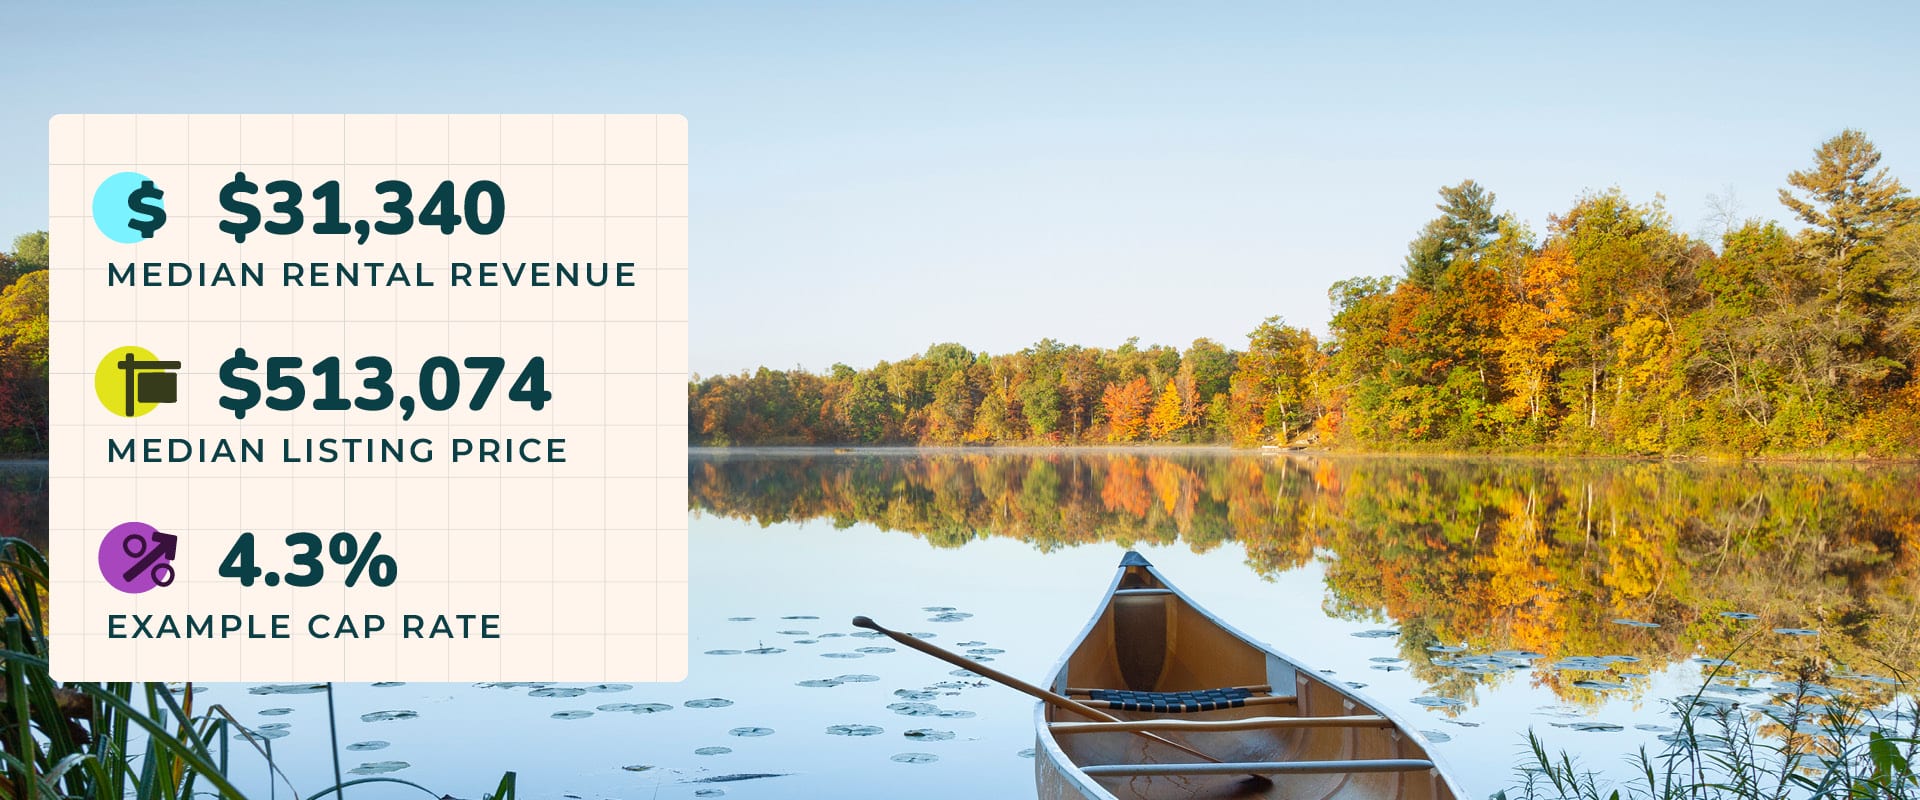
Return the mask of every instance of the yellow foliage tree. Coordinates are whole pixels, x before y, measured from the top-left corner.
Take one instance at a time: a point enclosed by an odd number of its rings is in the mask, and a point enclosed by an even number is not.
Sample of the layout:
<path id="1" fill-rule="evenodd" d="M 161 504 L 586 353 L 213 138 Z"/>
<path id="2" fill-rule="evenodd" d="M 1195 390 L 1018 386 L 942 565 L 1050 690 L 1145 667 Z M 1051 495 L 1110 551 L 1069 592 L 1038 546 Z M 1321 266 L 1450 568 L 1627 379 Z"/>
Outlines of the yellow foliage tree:
<path id="1" fill-rule="evenodd" d="M 1165 439 L 1186 426 L 1191 420 L 1174 382 L 1170 380 L 1166 385 L 1157 402 L 1148 420 L 1148 426 L 1151 436 L 1156 439 Z"/>
<path id="2" fill-rule="evenodd" d="M 1567 332 L 1566 326 L 1573 318 L 1568 294 L 1574 284 L 1575 265 L 1565 248 L 1553 247 L 1525 259 L 1516 291 L 1518 301 L 1507 304 L 1500 321 L 1500 337 L 1495 346 L 1508 395 L 1506 401 L 1512 410 L 1529 421 L 1537 420 L 1543 412 L 1542 403 L 1554 372 L 1565 359 L 1553 347 Z"/>

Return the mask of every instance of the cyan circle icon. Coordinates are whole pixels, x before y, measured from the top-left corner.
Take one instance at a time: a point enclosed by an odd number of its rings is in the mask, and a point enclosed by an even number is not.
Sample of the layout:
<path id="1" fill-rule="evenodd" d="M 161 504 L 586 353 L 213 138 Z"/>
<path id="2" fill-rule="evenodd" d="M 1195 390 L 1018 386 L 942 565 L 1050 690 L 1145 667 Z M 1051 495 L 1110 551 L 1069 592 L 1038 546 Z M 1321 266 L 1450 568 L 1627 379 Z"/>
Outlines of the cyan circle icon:
<path id="1" fill-rule="evenodd" d="M 114 174 L 103 181 L 93 195 L 92 214 L 95 224 L 104 235 L 116 242 L 130 244 L 149 237 L 165 221 L 163 194 L 146 175 L 128 171 Z"/>

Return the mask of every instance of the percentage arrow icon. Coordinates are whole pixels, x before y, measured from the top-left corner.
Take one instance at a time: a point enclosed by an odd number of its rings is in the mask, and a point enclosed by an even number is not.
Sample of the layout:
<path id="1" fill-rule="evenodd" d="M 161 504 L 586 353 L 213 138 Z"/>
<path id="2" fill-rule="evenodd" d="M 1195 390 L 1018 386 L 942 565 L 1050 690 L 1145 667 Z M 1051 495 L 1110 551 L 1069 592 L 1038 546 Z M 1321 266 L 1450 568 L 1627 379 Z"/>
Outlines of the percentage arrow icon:
<path id="1" fill-rule="evenodd" d="M 152 546 L 148 546 L 143 543 L 144 555 L 122 575 L 124 580 L 132 582 L 141 574 L 163 557 L 170 561 L 177 555 L 178 536 L 156 530 L 151 533 Z M 128 545 L 133 540 L 138 538 L 136 534 L 128 537 Z"/>

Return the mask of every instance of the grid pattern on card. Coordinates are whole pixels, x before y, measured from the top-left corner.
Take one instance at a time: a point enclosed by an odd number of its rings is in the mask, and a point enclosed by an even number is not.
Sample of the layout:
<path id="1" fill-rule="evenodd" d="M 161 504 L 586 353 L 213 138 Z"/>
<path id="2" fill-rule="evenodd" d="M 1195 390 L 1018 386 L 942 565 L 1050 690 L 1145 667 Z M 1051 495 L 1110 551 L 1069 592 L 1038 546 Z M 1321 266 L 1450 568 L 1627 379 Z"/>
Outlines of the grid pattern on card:
<path id="1" fill-rule="evenodd" d="M 638 115 L 59 115 L 50 121 L 51 349 L 51 626 L 55 675 L 72 680 L 314 681 L 327 680 L 681 680 L 686 670 L 687 133 L 683 117 Z M 430 356 L 503 356 L 509 371 L 484 408 L 421 413 L 404 422 L 397 406 L 384 412 L 260 411 L 238 421 L 221 406 L 220 364 L 239 346 L 255 357 L 389 357 L 396 389 L 417 384 L 419 367 Z M 426 227 L 365 242 L 311 233 L 316 201 L 304 199 L 309 228 L 291 236 L 256 235 L 239 244 L 218 229 L 220 189 L 240 171 L 256 184 L 287 178 L 307 188 L 338 179 L 343 219 L 387 219 L 373 185 L 395 177 L 414 185 L 416 213 L 432 185 L 494 180 L 505 196 L 505 223 L 491 236 Z M 382 533 L 381 550 L 400 564 L 395 585 L 344 587 L 339 567 L 313 588 L 242 586 L 216 572 L 240 531 L 253 531 L 262 568 L 291 569 L 289 531 Z M 292 626 L 381 615 L 389 629 L 363 638 L 110 639 L 106 622 L 113 615 L 288 617 Z M 94 397 L 94 372 L 104 354 L 130 344 L 181 363 L 179 401 L 130 420 L 111 413 Z M 97 556 L 109 528 L 136 519 L 181 536 L 175 583 L 140 594 L 122 594 L 102 578 Z M 447 266 L 452 262 L 632 262 L 635 287 L 449 287 Z M 153 238 L 126 245 L 107 238 L 92 221 L 94 192 L 108 176 L 137 171 L 163 189 L 167 222 Z M 266 264 L 265 286 L 109 286 L 109 263 Z M 285 262 L 420 264 L 438 286 L 284 287 L 276 277 Z M 282 459 L 285 447 L 326 439 L 430 439 L 433 461 L 350 463 Z M 563 439 L 567 462 L 452 463 L 450 441 L 456 438 Z M 402 638 L 404 614 L 499 614 L 501 639 Z M 534 355 L 545 358 L 551 403 L 539 413 L 503 397 L 511 376 Z M 109 461 L 108 443 L 132 439 L 189 442 L 190 458 L 177 464 Z M 201 462 L 192 443 L 261 439 L 269 452 L 264 463 Z"/>

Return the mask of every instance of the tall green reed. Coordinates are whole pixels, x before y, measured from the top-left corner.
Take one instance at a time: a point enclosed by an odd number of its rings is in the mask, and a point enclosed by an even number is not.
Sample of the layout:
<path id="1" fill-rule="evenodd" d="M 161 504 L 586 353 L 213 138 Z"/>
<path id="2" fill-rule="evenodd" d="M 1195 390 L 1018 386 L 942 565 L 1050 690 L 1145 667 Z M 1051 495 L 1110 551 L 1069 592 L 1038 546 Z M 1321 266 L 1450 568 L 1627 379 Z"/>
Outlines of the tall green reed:
<path id="1" fill-rule="evenodd" d="M 1627 758 L 1632 776 L 1617 783 L 1584 766 L 1565 751 L 1553 755 L 1538 735 L 1529 730 L 1527 750 L 1512 789 L 1494 794 L 1495 800 L 1854 800 L 1920 800 L 1920 705 L 1910 696 L 1891 704 L 1873 705 L 1822 689 L 1823 666 L 1810 661 L 1797 668 L 1791 686 L 1777 701 L 1754 707 L 1707 698 L 1703 690 L 1671 702 L 1677 730 L 1663 737 L 1667 748 L 1655 755 L 1643 747 Z M 1902 690 L 1913 687 L 1903 676 Z"/>
<path id="2" fill-rule="evenodd" d="M 350 786 L 390 784 L 416 789 L 435 799 L 442 795 L 410 781 L 386 775 L 341 780 L 312 794 L 301 795 L 273 759 L 271 741 L 241 723 L 218 703 L 195 714 L 191 684 L 179 697 L 164 683 L 59 682 L 49 675 L 46 621 L 47 563 L 43 554 L 21 539 L 0 537 L 0 618 L 4 618 L 4 648 L 0 648 L 0 785 L 0 800 L 117 800 L 128 797 L 157 800 L 182 800 L 202 796 L 245 799 L 231 778 L 243 767 L 267 770 L 269 796 L 276 800 L 283 785 L 292 799 L 342 797 Z M 514 773 L 508 772 L 485 798 L 512 800 L 516 790 Z M 337 742 L 337 723 L 331 712 L 331 685 L 328 724 Z"/>

